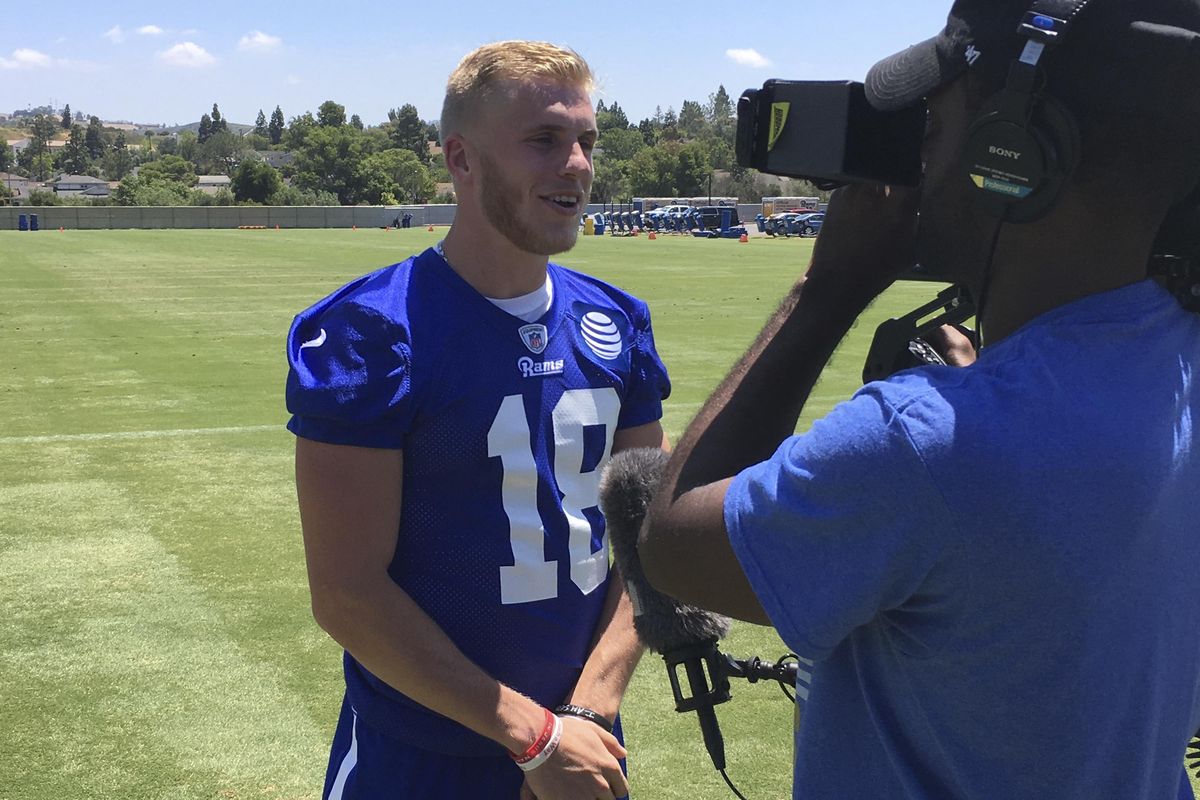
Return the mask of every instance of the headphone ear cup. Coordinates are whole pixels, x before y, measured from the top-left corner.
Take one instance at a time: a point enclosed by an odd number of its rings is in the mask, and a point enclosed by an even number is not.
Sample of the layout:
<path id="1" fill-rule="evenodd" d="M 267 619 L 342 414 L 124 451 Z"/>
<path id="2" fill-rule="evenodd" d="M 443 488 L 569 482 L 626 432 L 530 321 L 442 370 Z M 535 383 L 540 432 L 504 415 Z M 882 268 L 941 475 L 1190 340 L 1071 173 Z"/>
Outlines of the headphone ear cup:
<path id="1" fill-rule="evenodd" d="M 1068 110 L 1056 99 L 1049 95 L 1042 95 L 1036 105 L 1032 123 L 1029 127 L 1030 134 L 1038 140 L 1045 157 L 1045 170 L 1042 182 L 1026 199 L 1012 208 L 1007 221 L 1018 223 L 1035 221 L 1045 215 L 1054 205 L 1065 181 L 1076 169 L 1080 157 L 1081 145 L 1078 124 Z"/>
<path id="2" fill-rule="evenodd" d="M 1003 110 L 1024 107 L 1027 103 L 1014 102 L 1014 98 L 1007 95 L 1005 90 L 988 100 L 969 130 L 964 151 L 964 169 L 977 190 L 977 197 L 983 210 L 990 215 L 1008 222 L 1018 223 L 1031 222 L 1043 216 L 1053 205 L 1064 181 L 1076 165 L 1080 148 L 1078 128 L 1068 111 L 1052 97 L 1040 96 L 1034 99 L 1031 119 L 1028 123 Z"/>

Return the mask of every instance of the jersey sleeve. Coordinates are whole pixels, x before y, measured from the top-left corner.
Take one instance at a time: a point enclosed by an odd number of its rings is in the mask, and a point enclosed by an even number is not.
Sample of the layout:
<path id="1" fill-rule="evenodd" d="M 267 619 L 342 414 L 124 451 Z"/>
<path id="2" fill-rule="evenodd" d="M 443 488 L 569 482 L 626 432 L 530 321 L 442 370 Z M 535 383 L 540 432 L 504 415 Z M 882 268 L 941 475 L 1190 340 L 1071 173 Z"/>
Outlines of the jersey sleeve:
<path id="1" fill-rule="evenodd" d="M 640 302 L 631 317 L 635 332 L 635 340 L 631 350 L 630 383 L 618 420 L 618 429 L 630 428 L 656 421 L 662 418 L 662 402 L 670 396 L 671 386 L 666 368 L 656 350 L 649 310 Z"/>
<path id="2" fill-rule="evenodd" d="M 730 542 L 751 585 L 782 639 L 798 654 L 822 660 L 857 627 L 889 613 L 903 624 L 950 593 L 950 586 L 961 577 L 948 556 L 953 526 L 946 504 L 896 412 L 882 398 L 865 391 L 838 406 L 807 433 L 787 439 L 770 459 L 746 469 L 734 479 L 726 495 L 724 513 Z"/>
<path id="3" fill-rule="evenodd" d="M 286 390 L 287 407 L 292 416 L 287 427 L 296 435 L 328 443 L 383 448 L 401 448 L 411 423 L 411 350 L 406 327 L 373 308 L 345 299 L 317 305 L 295 318 L 287 342 L 289 369 Z"/>

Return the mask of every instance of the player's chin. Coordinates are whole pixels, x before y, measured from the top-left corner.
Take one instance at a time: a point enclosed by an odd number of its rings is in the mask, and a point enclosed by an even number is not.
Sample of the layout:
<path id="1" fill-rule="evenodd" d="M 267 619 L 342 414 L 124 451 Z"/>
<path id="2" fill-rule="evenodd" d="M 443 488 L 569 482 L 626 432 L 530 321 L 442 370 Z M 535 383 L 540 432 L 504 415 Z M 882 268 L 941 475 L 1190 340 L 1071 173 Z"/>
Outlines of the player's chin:
<path id="1" fill-rule="evenodd" d="M 547 230 L 541 238 L 537 252 L 541 255 L 551 256 L 571 250 L 577 242 L 579 233 L 577 226 L 570 229 L 564 229 L 560 231 L 553 231 Z"/>

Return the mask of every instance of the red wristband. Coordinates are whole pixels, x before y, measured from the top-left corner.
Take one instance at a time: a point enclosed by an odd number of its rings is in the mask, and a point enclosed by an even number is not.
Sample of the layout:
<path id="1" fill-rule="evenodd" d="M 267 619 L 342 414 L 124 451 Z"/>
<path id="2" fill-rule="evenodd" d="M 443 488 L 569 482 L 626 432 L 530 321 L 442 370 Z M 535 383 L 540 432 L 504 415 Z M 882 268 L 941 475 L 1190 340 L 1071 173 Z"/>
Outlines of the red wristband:
<path id="1" fill-rule="evenodd" d="M 518 765 L 527 763 L 539 755 L 550 742 L 556 727 L 557 717 L 548 709 L 544 709 L 544 726 L 540 734 L 524 753 L 518 754 L 510 752 L 509 754 Z"/>

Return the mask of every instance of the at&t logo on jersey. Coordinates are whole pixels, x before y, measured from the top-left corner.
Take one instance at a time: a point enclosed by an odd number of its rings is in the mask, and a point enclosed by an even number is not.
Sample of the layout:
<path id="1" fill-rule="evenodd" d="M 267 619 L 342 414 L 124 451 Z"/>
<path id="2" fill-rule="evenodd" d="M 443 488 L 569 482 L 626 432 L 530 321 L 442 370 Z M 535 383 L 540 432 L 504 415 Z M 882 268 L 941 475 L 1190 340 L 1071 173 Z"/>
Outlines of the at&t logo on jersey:
<path id="1" fill-rule="evenodd" d="M 517 361 L 517 366 L 524 378 L 561 374 L 564 369 L 564 360 L 560 359 L 556 360 L 536 361 L 527 356 L 522 356 Z"/>
<path id="2" fill-rule="evenodd" d="M 600 358 L 607 361 L 614 360 L 622 354 L 623 350 L 622 338 L 619 328 L 607 314 L 599 311 L 590 311 L 584 315 L 580 323 L 580 330 L 583 338 L 588 347 Z"/>

